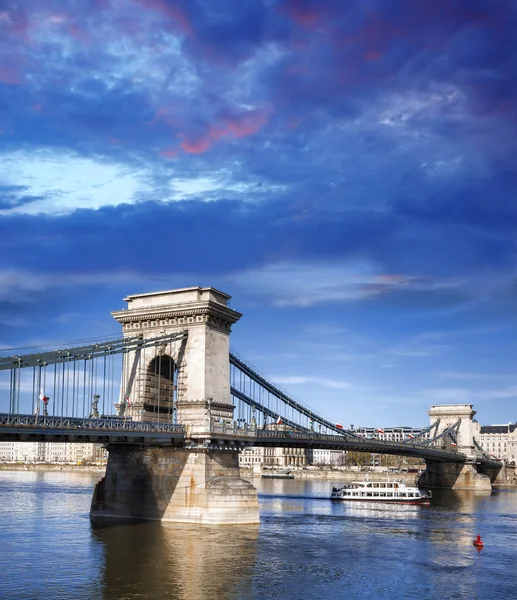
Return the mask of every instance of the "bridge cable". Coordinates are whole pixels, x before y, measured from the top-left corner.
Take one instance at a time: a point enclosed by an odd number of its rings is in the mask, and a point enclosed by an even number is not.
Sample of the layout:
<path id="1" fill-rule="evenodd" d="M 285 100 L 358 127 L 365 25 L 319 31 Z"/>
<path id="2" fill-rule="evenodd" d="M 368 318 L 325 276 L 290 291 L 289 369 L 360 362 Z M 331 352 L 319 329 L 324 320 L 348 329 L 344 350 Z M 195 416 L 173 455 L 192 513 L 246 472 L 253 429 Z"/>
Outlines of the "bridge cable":
<path id="1" fill-rule="evenodd" d="M 230 353 L 230 363 L 236 367 L 251 379 L 258 383 L 275 396 L 277 400 L 277 413 L 278 411 L 278 401 L 280 400 L 300 413 L 330 430 L 344 436 L 348 436 L 354 438 L 360 437 L 350 431 L 339 428 L 333 423 L 322 417 L 294 400 L 276 386 L 268 381 L 261 375 L 256 372 L 253 368 L 238 357 L 234 353 Z"/>

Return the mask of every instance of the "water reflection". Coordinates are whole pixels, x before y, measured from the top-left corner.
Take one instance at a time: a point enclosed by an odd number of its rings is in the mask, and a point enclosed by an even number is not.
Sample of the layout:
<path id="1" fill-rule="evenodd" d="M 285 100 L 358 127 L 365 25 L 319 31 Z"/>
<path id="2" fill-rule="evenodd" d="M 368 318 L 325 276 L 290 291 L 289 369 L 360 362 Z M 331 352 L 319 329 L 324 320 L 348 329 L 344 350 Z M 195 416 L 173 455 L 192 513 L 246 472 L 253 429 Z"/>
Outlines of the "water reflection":
<path id="1" fill-rule="evenodd" d="M 431 544 L 428 558 L 430 567 L 438 569 L 465 569 L 472 565 L 473 550 L 472 541 L 477 533 L 479 515 L 482 514 L 483 505 L 491 495 L 491 491 L 454 491 L 434 491 L 432 509 L 433 513 L 428 534 Z M 457 584 L 462 586 L 465 593 L 470 590 L 474 580 L 470 576 L 468 582 L 462 581 Z"/>
<path id="2" fill-rule="evenodd" d="M 381 503 L 377 502 L 355 502 L 343 503 L 335 501 L 333 505 L 335 508 L 334 513 L 339 513 L 339 506 L 343 506 L 343 510 L 346 516 L 351 517 L 357 517 L 381 519 L 401 520 L 414 519 L 419 519 L 422 511 L 429 509 L 425 506 Z"/>
<path id="3" fill-rule="evenodd" d="M 259 526 L 233 527 L 218 527 L 152 523 L 130 524 L 112 522 L 108 524 L 92 524 L 92 537 L 101 546 L 104 556 L 104 571 L 102 578 L 103 600 L 118 600 L 122 598 L 172 598 L 180 600 L 214 599 L 229 600 L 239 597 L 246 597 L 256 560 Z"/>

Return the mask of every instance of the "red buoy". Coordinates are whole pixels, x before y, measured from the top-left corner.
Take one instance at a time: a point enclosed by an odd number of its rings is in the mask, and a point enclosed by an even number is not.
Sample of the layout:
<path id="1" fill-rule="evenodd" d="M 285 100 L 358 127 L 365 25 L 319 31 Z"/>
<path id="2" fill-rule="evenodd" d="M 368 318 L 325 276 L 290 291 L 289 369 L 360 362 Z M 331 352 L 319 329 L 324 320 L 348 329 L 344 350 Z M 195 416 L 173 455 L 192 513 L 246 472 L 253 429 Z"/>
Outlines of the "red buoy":
<path id="1" fill-rule="evenodd" d="M 473 542 L 473 544 L 476 548 L 481 549 L 483 548 L 484 544 L 482 540 L 480 535 L 478 535 L 476 539 Z"/>

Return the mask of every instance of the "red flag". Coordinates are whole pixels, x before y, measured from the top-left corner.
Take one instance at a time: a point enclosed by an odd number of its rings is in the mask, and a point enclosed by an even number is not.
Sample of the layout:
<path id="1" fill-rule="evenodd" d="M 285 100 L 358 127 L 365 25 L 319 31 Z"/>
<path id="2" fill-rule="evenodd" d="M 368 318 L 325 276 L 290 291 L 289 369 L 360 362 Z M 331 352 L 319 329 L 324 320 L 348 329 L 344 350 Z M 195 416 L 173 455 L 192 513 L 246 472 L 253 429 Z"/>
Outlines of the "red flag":
<path id="1" fill-rule="evenodd" d="M 343 425 L 342 425 L 338 423 L 336 423 L 335 426 L 337 429 L 343 429 Z"/>
<path id="2" fill-rule="evenodd" d="M 45 396 L 45 395 L 42 389 L 39 396 L 39 398 L 45 405 L 48 404 L 49 398 Z"/>
<path id="3" fill-rule="evenodd" d="M 411 434 L 407 434 L 408 436 L 408 438 L 413 439 L 415 438 L 415 436 Z"/>
<path id="4" fill-rule="evenodd" d="M 377 433 L 384 434 L 384 430 L 379 428 L 377 428 L 376 431 Z"/>
<path id="5" fill-rule="evenodd" d="M 451 442 L 451 446 L 454 447 L 458 446 L 457 445 L 455 442 Z"/>
<path id="6" fill-rule="evenodd" d="M 279 415 L 276 422 L 278 424 L 282 424 L 282 419 Z"/>

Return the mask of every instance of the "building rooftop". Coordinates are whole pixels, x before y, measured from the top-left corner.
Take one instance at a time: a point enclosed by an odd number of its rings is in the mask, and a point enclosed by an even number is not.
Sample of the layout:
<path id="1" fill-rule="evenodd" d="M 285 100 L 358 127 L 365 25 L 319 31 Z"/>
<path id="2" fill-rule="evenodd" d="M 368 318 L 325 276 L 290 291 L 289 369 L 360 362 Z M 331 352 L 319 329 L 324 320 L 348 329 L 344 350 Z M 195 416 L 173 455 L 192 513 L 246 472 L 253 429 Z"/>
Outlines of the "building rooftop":
<path id="1" fill-rule="evenodd" d="M 516 424 L 509 424 L 493 425 L 481 426 L 480 431 L 481 434 L 500 434 L 513 433 L 517 426 L 517 422 Z"/>

